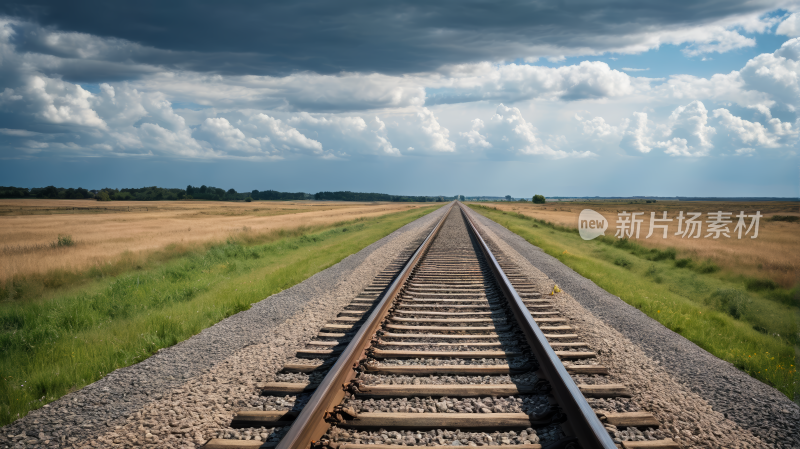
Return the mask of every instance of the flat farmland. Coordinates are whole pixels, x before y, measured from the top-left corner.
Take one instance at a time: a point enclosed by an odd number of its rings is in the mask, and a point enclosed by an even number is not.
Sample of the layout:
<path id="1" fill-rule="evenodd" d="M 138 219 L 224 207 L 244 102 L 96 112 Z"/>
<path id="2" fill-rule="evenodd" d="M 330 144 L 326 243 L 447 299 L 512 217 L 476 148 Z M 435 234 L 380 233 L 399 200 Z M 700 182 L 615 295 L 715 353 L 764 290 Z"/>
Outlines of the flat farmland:
<path id="1" fill-rule="evenodd" d="M 634 203 L 607 201 L 591 201 L 587 202 L 560 202 L 541 205 L 529 203 L 505 202 L 492 203 L 492 207 L 509 212 L 513 212 L 577 230 L 579 213 L 584 209 L 592 209 L 605 217 L 609 225 L 604 235 L 614 237 L 619 212 L 643 212 L 640 236 L 629 239 L 649 248 L 665 249 L 669 247 L 676 248 L 678 258 L 691 258 L 696 261 L 711 261 L 722 269 L 744 276 L 769 279 L 785 288 L 792 288 L 797 284 L 800 271 L 800 222 L 772 221 L 775 216 L 792 216 L 800 219 L 800 205 L 796 202 L 704 202 L 660 201 L 656 203 Z M 722 236 L 718 239 L 706 238 L 708 213 L 717 211 L 732 212 L 729 238 Z M 690 212 L 700 212 L 703 224 L 700 238 L 690 238 L 675 234 L 678 229 L 678 215 L 682 210 L 685 215 Z M 738 220 L 734 217 L 742 211 L 749 215 L 759 211 L 763 216 L 760 220 L 758 237 L 752 240 L 753 231 L 739 239 L 733 230 Z M 669 227 L 667 238 L 662 239 L 662 231 L 655 229 L 653 235 L 648 239 L 651 212 L 655 212 L 657 219 L 662 217 L 664 210 L 673 221 L 668 223 Z M 746 219 L 746 224 L 750 226 L 750 219 Z"/>
<path id="2" fill-rule="evenodd" d="M 518 235 L 610 293 L 719 358 L 732 363 L 735 367 L 776 388 L 795 401 L 800 403 L 800 377 L 797 370 L 797 356 L 800 352 L 800 289 L 797 284 L 798 223 L 787 217 L 797 216 L 795 204 L 756 203 L 752 205 L 738 203 L 679 203 L 670 210 L 661 202 L 654 204 L 563 203 L 539 205 L 507 203 L 471 204 L 472 208 Z M 683 239 L 675 234 L 676 226 L 670 227 L 667 240 L 655 235 L 648 239 L 650 212 L 668 211 L 668 218 L 675 218 L 679 212 L 702 212 L 704 222 L 708 211 L 763 213 L 757 237 L 704 239 L 708 227 L 704 224 L 700 239 Z M 578 215 L 582 209 L 591 209 L 602 214 L 610 223 L 605 235 L 586 242 L 578 234 Z M 639 239 L 619 239 L 615 237 L 617 212 L 646 212 Z"/>
<path id="3" fill-rule="evenodd" d="M 2 215 L 4 279 L 0 286 L 0 425 L 6 424 L 45 404 L 97 380 L 117 369 L 137 363 L 164 348 L 172 346 L 276 293 L 288 289 L 437 208 L 443 204 L 276 202 L 229 203 L 197 202 L 133 203 L 102 205 L 77 200 L 73 214 L 66 201 L 34 201 L 29 202 L 11 201 L 16 215 Z M 17 271 L 9 275 L 6 266 Z"/>
<path id="4" fill-rule="evenodd" d="M 0 200 L 0 286 L 30 278 L 47 278 L 42 281 L 63 285 L 66 273 L 93 269 L 118 271 L 111 266 L 122 264 L 126 269 L 142 263 L 156 252 L 161 252 L 163 257 L 184 252 L 211 242 L 220 242 L 232 236 L 262 235 L 270 233 L 331 225 L 338 222 L 370 218 L 421 207 L 412 203 L 369 203 L 304 201 L 290 202 L 257 201 L 248 203 L 189 201 L 155 202 L 101 202 L 81 200 L 10 200 Z M 58 245 L 59 236 L 69 236 L 73 245 Z"/>

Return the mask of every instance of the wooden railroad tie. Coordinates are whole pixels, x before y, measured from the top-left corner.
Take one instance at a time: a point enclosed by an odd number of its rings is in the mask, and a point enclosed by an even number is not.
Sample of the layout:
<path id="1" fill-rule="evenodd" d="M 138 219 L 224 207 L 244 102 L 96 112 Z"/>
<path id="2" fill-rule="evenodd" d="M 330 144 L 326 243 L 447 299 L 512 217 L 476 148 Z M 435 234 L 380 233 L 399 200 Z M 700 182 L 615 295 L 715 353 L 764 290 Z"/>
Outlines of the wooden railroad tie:
<path id="1" fill-rule="evenodd" d="M 629 398 L 633 396 L 625 385 L 621 384 L 590 385 L 583 384 L 579 384 L 578 387 L 581 392 L 585 397 L 596 398 L 605 398 L 624 397 Z"/>
<path id="2" fill-rule="evenodd" d="M 390 320 L 397 322 L 407 322 L 430 323 L 458 323 L 456 324 L 465 323 L 490 323 L 495 321 L 491 318 L 460 318 L 456 319 L 434 318 L 412 318 L 394 317 L 390 317 Z M 503 315 L 502 319 L 505 323 L 505 318 Z"/>
<path id="3" fill-rule="evenodd" d="M 494 430 L 498 428 L 511 429 L 524 429 L 532 427 L 540 427 L 543 423 L 535 421 L 535 418 L 523 413 L 382 413 L 359 413 L 357 417 L 338 423 L 338 427 L 354 429 L 369 429 L 406 430 L 410 428 L 419 430 L 446 429 L 467 431 L 482 430 Z M 238 413 L 233 421 L 240 426 L 255 427 L 271 427 L 291 425 L 291 421 L 280 421 L 281 417 L 277 413 L 287 413 L 285 412 L 250 411 Z"/>
<path id="4" fill-rule="evenodd" d="M 390 320 L 397 322 L 408 322 L 431 323 L 488 323 L 496 321 L 492 318 L 459 318 L 455 319 L 435 318 L 417 318 L 391 317 Z M 568 320 L 564 318 L 555 318 L 541 317 L 537 314 L 532 314 L 536 323 L 554 323 L 565 322 Z M 355 321 L 361 318 L 336 318 L 340 321 Z M 505 315 L 497 315 L 496 318 L 506 321 Z M 430 313 L 420 313 L 420 315 L 425 314 L 432 314 Z M 545 315 L 551 315 L 549 312 Z"/>
<path id="5" fill-rule="evenodd" d="M 598 365 L 566 365 L 565 367 L 569 374 L 589 374 L 608 375 L 609 373 L 608 369 L 604 366 Z"/>
<path id="6" fill-rule="evenodd" d="M 343 348 L 338 349 L 301 349 L 296 352 L 296 357 L 301 358 L 306 358 L 327 357 L 340 354 L 343 350 Z"/>
<path id="7" fill-rule="evenodd" d="M 517 357 L 525 355 L 521 352 L 517 351 L 427 351 L 401 350 L 392 350 L 372 349 L 369 354 L 376 359 L 397 358 L 462 358 L 466 359 L 483 358 L 496 358 Z M 566 351 L 555 351 L 556 355 L 563 359 L 578 359 L 595 358 L 596 354 L 592 352 Z M 331 354 L 330 350 L 320 350 L 316 351 L 306 350 L 302 350 L 303 355 L 310 352 L 322 354 Z M 302 352 L 298 350 L 298 355 Z"/>
<path id="8" fill-rule="evenodd" d="M 400 299 L 405 302 L 414 302 L 437 303 L 445 304 L 450 303 L 469 303 L 490 304 L 487 297 L 482 297 L 475 299 L 453 299 L 431 298 L 425 298 L 406 296 L 404 296 Z M 497 297 L 497 295 L 492 295 L 491 298 L 493 299 Z"/>
<path id="9" fill-rule="evenodd" d="M 291 425 L 300 413 L 297 411 L 240 411 L 233 417 L 232 427 L 251 427 L 255 425 L 261 425 L 267 427 L 279 427 Z M 647 412 L 627 412 L 625 413 L 609 413 L 603 415 L 607 422 L 618 427 L 659 427 L 660 424 L 653 415 Z M 530 419 L 528 415 L 520 413 L 514 413 L 516 419 Z M 478 417 L 484 417 L 491 414 L 471 414 L 465 414 L 473 418 Z M 384 397 L 378 395 L 358 394 L 365 397 Z M 436 413 L 432 414 L 426 413 L 435 417 L 442 414 Z M 357 419 L 370 414 L 359 414 Z M 469 387 L 486 387 L 486 385 L 477 385 Z M 404 413 L 399 415 L 420 415 Z M 396 415 L 385 413 L 381 416 Z M 410 396 L 423 396 L 417 393 Z M 384 387 L 396 387 L 393 385 L 387 385 Z M 511 415 L 504 413 L 498 415 Z M 434 384 L 429 387 L 436 387 Z"/>
<path id="10" fill-rule="evenodd" d="M 327 324 L 323 326 L 322 331 L 350 331 L 354 329 L 355 325 L 330 324 L 329 324 Z"/>
<path id="11" fill-rule="evenodd" d="M 608 423 L 618 427 L 659 427 L 660 423 L 650 412 L 625 412 L 623 413 L 603 413 L 602 415 Z"/>
<path id="12" fill-rule="evenodd" d="M 432 386 L 414 385 L 381 385 L 362 387 L 370 391 L 363 391 L 363 394 L 380 394 L 380 397 L 388 397 L 407 396 L 415 394 L 414 392 L 426 392 L 417 395 L 426 396 L 464 396 L 471 392 L 478 396 L 525 394 L 530 394 L 533 390 L 524 386 L 520 386 L 513 384 L 496 384 L 484 385 L 479 384 L 475 385 Z M 276 382 L 268 382 L 255 385 L 265 394 L 280 396 L 290 394 L 296 394 L 313 392 L 318 384 L 304 383 Z M 625 385 L 619 384 L 591 385 L 579 384 L 578 388 L 586 397 L 599 398 L 632 397 L 631 393 Z M 447 391 L 447 394 L 438 394 L 435 390 L 442 391 Z"/>
<path id="13" fill-rule="evenodd" d="M 252 427 L 255 425 L 263 425 L 268 422 L 269 427 L 281 427 L 291 425 L 299 414 L 299 411 L 239 411 L 235 415 L 231 424 L 232 427 Z"/>
<path id="14" fill-rule="evenodd" d="M 523 368 L 515 369 L 506 364 L 500 365 L 440 365 L 436 366 L 432 365 L 390 365 L 384 366 L 366 365 L 366 372 L 370 373 L 379 374 L 414 375 L 448 374 L 459 375 L 498 375 L 528 372 L 529 368 Z"/>
<path id="15" fill-rule="evenodd" d="M 397 358 L 467 358 L 471 359 L 478 358 L 495 358 L 518 357 L 524 355 L 520 352 L 512 351 L 415 351 L 393 350 L 387 350 L 373 349 L 369 354 L 376 359 Z"/>
<path id="16" fill-rule="evenodd" d="M 445 347 L 461 346 L 466 347 L 502 347 L 504 343 L 498 342 L 463 343 L 439 343 L 417 342 L 389 342 L 380 340 L 377 344 L 379 346 L 422 346 Z"/>
<path id="17" fill-rule="evenodd" d="M 335 449 L 408 449 L 410 446 L 397 445 L 375 444 L 364 444 L 344 443 L 340 443 Z M 543 447 L 539 444 L 520 444 L 516 445 L 501 445 L 493 446 L 491 447 L 521 449 L 540 449 Z"/>
<path id="18" fill-rule="evenodd" d="M 498 365 L 381 365 L 366 365 L 365 370 L 370 373 L 379 374 L 414 375 L 449 374 L 458 375 L 491 375 L 514 374 L 524 373 L 530 371 L 531 367 L 527 366 L 513 368 L 506 364 L 500 364 Z M 597 365 L 567 365 L 565 367 L 570 374 L 592 374 L 609 375 L 608 369 L 605 366 Z M 287 369 L 288 365 L 283 369 Z"/>
<path id="19" fill-rule="evenodd" d="M 428 338 L 451 339 L 480 339 L 499 338 L 498 334 L 494 333 L 486 333 L 475 335 L 467 335 L 463 334 L 459 335 L 443 334 L 424 334 L 408 333 L 408 334 L 384 332 L 381 337 L 390 338 Z"/>
<path id="20" fill-rule="evenodd" d="M 340 312 L 340 315 L 345 315 L 362 316 L 368 312 L 370 311 L 368 310 L 344 310 Z"/>
<path id="21" fill-rule="evenodd" d="M 313 392 L 319 384 L 312 384 L 308 382 L 264 382 L 262 383 L 257 383 L 256 388 L 261 390 L 263 394 L 277 396 L 294 395 L 304 393 Z"/>
<path id="22" fill-rule="evenodd" d="M 570 331 L 574 329 L 570 326 L 565 325 L 561 326 L 539 326 L 542 331 Z"/>
<path id="23" fill-rule="evenodd" d="M 457 317 L 461 316 L 482 315 L 496 315 L 499 317 L 506 317 L 499 312 L 485 311 L 461 312 L 442 312 L 430 311 L 408 310 L 397 310 L 393 313 L 407 315 L 420 315 L 443 316 L 450 316 Z"/>
<path id="24" fill-rule="evenodd" d="M 592 352 L 567 351 L 566 351 L 555 351 L 555 354 L 561 359 L 571 360 L 578 359 L 596 358 L 596 353 Z"/>
<path id="25" fill-rule="evenodd" d="M 505 331 L 509 330 L 508 326 L 414 326 L 394 324 L 386 324 L 386 329 L 405 330 L 415 330 L 419 331 L 423 330 L 430 331 L 458 331 L 467 332 L 465 331 L 478 332 Z"/>

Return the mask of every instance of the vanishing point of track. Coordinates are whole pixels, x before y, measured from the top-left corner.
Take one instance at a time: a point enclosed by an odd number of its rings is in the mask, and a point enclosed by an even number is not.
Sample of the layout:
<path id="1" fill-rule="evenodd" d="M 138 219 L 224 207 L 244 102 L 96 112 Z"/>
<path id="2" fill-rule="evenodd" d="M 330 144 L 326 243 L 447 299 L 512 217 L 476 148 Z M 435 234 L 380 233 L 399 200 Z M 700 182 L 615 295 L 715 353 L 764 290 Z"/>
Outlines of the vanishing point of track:
<path id="1" fill-rule="evenodd" d="M 206 449 L 276 447 L 282 449 L 392 449 L 404 446 L 449 445 L 475 445 L 508 446 L 522 449 L 577 448 L 680 448 L 673 440 L 627 441 L 614 443 L 607 428 L 657 428 L 660 422 L 647 412 L 607 413 L 595 412 L 585 398 L 631 397 L 624 384 L 576 384 L 571 375 L 608 376 L 608 368 L 591 362 L 596 356 L 537 289 L 511 262 L 490 250 L 468 208 L 455 202 L 416 249 L 402 253 L 297 356 L 307 362 L 285 364 L 282 373 L 307 373 L 307 382 L 271 382 L 258 385 L 264 395 L 312 394 L 301 411 L 243 411 L 235 414 L 233 427 L 289 427 L 280 442 L 214 439 L 205 444 Z M 564 366 L 564 360 L 583 361 Z M 540 441 L 540 435 L 547 435 L 547 441 Z"/>

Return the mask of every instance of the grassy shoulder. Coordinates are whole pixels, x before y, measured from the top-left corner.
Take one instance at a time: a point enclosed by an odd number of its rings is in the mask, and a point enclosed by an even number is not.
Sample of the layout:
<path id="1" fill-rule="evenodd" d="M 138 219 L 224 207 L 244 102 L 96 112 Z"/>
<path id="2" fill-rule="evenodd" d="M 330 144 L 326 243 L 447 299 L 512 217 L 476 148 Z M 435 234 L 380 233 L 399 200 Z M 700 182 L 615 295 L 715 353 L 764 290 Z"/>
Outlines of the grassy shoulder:
<path id="1" fill-rule="evenodd" d="M 301 201 L 293 202 L 219 202 L 213 201 L 135 202 L 124 205 L 113 203 L 102 208 L 105 213 L 34 215 L 27 213 L 41 210 L 50 211 L 54 204 L 71 209 L 83 209 L 87 203 L 82 200 L 17 200 L 17 207 L 11 207 L 10 200 L 0 200 L 0 216 L 6 211 L 10 216 L 0 217 L 0 301 L 14 301 L 41 298 L 65 288 L 92 282 L 103 277 L 119 275 L 132 269 L 146 269 L 177 257 L 208 248 L 210 243 L 224 241 L 233 232 L 257 237 L 260 241 L 291 236 L 298 226 L 304 232 L 348 220 L 373 217 L 417 208 L 422 205 L 407 203 L 366 203 Z"/>
<path id="2" fill-rule="evenodd" d="M 505 212 L 490 207 L 471 205 L 472 209 L 504 226 L 600 286 L 716 356 L 733 364 L 750 375 L 776 388 L 797 402 L 800 398 L 796 357 L 799 339 L 800 307 L 780 300 L 769 290 L 748 291 L 746 282 L 737 282 L 736 277 L 728 275 L 708 263 L 675 258 L 675 249 L 647 249 L 633 242 L 608 238 L 584 241 L 575 230 L 512 212 Z"/>
<path id="3" fill-rule="evenodd" d="M 30 301 L 47 300 L 64 294 L 65 290 L 78 289 L 106 278 L 115 277 L 131 272 L 156 268 L 173 260 L 202 254 L 219 245 L 218 241 L 179 243 L 169 244 L 157 250 L 139 252 L 125 251 L 118 257 L 110 261 L 92 266 L 87 269 L 54 269 L 41 273 L 33 273 L 15 276 L 5 281 L 0 280 L 0 307 L 5 303 L 24 303 Z M 268 232 L 256 233 L 245 227 L 232 238 L 239 243 L 247 245 L 262 244 L 293 237 L 298 237 L 330 228 L 342 223 L 326 226 L 300 226 L 289 228 L 279 228 Z M 50 257 L 55 258 L 62 257 L 67 254 L 76 246 L 82 244 L 70 235 L 58 235 L 56 240 L 46 246 L 51 252 Z"/>
<path id="4" fill-rule="evenodd" d="M 217 244 L 138 269 L 130 270 L 113 277 L 86 283 L 43 299 L 0 303 L 0 425 L 4 425 L 74 390 L 97 380 L 113 370 L 137 363 L 163 348 L 176 344 L 229 316 L 250 308 L 251 304 L 300 282 L 435 209 L 430 207 L 311 229 L 286 231 L 288 235 L 250 235 L 244 233 Z"/>

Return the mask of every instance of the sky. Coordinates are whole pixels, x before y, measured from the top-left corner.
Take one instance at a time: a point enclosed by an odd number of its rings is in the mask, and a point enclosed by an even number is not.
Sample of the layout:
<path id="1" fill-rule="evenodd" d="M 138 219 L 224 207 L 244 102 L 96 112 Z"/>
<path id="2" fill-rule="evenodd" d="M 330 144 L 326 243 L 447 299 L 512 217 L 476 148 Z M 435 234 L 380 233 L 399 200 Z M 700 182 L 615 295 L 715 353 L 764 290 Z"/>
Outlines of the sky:
<path id="1" fill-rule="evenodd" d="M 209 185 L 223 188 L 313 192 L 343 190 L 415 195 L 640 196 L 800 197 L 800 1 L 522 1 L 321 1 L 95 1 L 6 0 L 0 4 L 0 185 L 102 188 Z"/>

